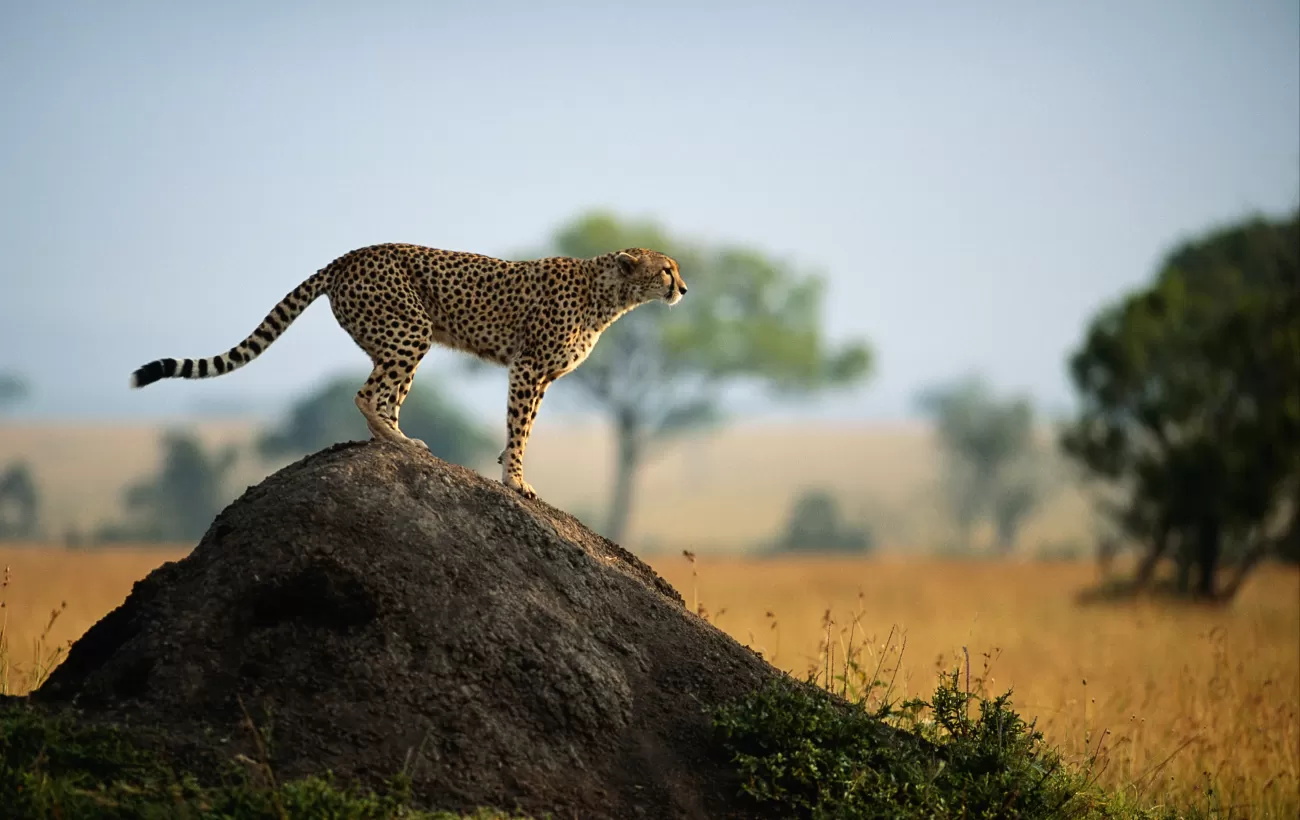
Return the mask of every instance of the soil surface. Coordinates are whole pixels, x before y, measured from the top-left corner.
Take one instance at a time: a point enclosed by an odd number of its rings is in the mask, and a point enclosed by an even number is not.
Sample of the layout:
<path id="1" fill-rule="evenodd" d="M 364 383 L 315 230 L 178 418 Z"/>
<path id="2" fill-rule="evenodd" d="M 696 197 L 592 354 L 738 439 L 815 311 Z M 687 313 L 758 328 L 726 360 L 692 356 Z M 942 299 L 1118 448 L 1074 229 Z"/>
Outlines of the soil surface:
<path id="1" fill-rule="evenodd" d="M 286 467 L 250 489 L 218 516 L 198 546 L 184 559 L 165 564 L 137 583 L 126 601 L 88 631 L 32 699 L 50 704 L 72 704 L 85 715 L 119 722 L 203 773 L 240 754 L 258 757 L 244 712 L 270 736 L 269 761 L 280 780 L 329 770 L 374 786 L 405 769 L 420 804 L 457 811 L 489 806 L 563 818 L 712 818 L 753 816 L 737 799 L 738 782 L 712 742 L 705 710 L 750 691 L 779 671 L 685 608 L 680 594 L 636 557 L 544 502 L 525 500 L 496 482 L 405 445 L 354 442 L 335 446 Z"/>

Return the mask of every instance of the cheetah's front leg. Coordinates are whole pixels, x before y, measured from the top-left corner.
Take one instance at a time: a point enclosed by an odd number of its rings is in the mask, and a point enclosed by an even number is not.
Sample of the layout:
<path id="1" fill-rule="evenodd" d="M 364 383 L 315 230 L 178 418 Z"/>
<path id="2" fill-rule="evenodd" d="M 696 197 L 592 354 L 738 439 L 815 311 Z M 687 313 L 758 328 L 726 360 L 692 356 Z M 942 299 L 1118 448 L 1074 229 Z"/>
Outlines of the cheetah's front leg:
<path id="1" fill-rule="evenodd" d="M 523 478 L 523 459 L 532 426 L 549 382 L 539 374 L 539 370 L 527 364 L 516 362 L 510 366 L 507 411 L 507 444 L 499 460 L 502 465 L 502 483 L 530 499 L 536 497 L 536 492 Z"/>

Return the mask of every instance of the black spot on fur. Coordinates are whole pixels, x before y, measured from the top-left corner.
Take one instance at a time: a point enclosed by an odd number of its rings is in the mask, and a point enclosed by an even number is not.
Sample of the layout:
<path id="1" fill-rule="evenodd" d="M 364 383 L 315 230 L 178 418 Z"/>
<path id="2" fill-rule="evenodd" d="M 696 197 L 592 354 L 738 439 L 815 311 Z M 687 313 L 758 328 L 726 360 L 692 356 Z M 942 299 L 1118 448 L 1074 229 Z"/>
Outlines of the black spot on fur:
<path id="1" fill-rule="evenodd" d="M 193 360 L 189 359 L 185 359 L 179 375 L 183 378 L 191 378 L 193 374 L 194 364 Z"/>
<path id="2" fill-rule="evenodd" d="M 198 374 L 200 378 L 206 377 L 208 374 L 208 363 L 207 359 L 200 359 L 198 362 Z"/>

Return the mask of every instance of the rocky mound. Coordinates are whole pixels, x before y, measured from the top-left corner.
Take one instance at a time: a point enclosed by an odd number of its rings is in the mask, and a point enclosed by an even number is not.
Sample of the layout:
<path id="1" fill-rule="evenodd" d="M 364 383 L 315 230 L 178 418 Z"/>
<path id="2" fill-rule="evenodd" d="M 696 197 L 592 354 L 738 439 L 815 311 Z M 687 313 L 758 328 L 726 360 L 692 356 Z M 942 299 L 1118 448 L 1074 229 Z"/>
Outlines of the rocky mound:
<path id="1" fill-rule="evenodd" d="M 143 730 L 198 768 L 240 753 L 256 757 L 242 708 L 271 735 L 270 762 L 280 779 L 323 771 L 375 785 L 405 768 L 421 804 L 460 811 L 483 805 L 570 817 L 734 817 L 737 782 L 711 745 L 705 709 L 743 694 L 779 672 L 686 609 L 679 594 L 637 558 L 543 502 L 524 501 L 497 483 L 409 448 L 373 442 L 338 445 L 285 468 L 249 490 L 219 515 L 195 551 L 138 581 L 128 599 L 80 639 L 34 699 L 50 703 L 73 703 L 88 716 L 103 716 Z"/>

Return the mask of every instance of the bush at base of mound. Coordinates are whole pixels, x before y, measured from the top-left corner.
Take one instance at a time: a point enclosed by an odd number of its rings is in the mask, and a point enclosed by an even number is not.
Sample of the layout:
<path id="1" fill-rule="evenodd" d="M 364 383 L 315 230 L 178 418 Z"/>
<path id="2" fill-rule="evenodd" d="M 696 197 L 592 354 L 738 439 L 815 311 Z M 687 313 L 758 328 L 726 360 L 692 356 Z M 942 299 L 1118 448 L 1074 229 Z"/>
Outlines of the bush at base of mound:
<path id="1" fill-rule="evenodd" d="M 741 774 L 744 794 L 757 805 L 776 810 L 778 816 L 832 820 L 900 820 L 943 817 L 1040 820 L 1179 820 L 1200 815 L 1182 810 L 1142 807 L 1123 795 L 1098 788 L 1087 774 L 1066 764 L 1011 707 L 1009 693 L 990 699 L 961 688 L 959 671 L 941 679 L 932 700 L 917 699 L 868 707 L 866 696 L 847 701 L 815 686 L 775 678 L 747 697 L 714 711 L 715 736 Z"/>

